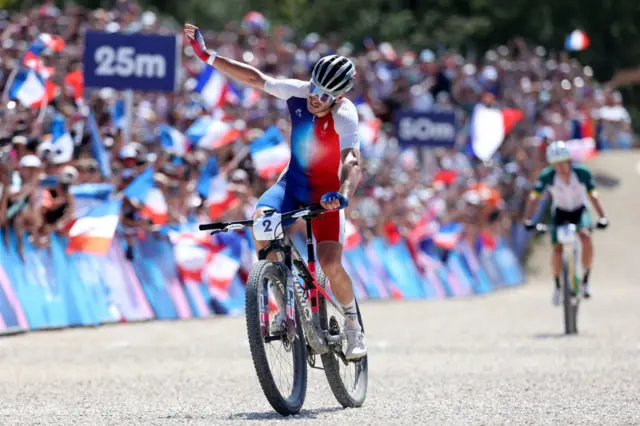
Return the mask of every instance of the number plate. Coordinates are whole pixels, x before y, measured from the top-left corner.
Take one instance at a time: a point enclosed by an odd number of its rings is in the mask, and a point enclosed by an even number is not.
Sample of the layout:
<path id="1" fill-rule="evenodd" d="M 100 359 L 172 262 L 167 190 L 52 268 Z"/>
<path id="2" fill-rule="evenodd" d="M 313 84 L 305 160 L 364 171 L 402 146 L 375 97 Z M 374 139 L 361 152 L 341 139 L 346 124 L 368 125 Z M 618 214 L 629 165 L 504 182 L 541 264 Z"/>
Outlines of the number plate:
<path id="1" fill-rule="evenodd" d="M 256 219 L 253 226 L 253 232 L 256 240 L 263 241 L 268 241 L 280 239 L 284 237 L 282 223 L 282 216 L 278 213 L 273 213 L 273 214 Z"/>
<path id="2" fill-rule="evenodd" d="M 557 239 L 560 244 L 571 244 L 575 242 L 577 238 L 577 227 L 573 224 L 559 226 L 557 230 Z"/>

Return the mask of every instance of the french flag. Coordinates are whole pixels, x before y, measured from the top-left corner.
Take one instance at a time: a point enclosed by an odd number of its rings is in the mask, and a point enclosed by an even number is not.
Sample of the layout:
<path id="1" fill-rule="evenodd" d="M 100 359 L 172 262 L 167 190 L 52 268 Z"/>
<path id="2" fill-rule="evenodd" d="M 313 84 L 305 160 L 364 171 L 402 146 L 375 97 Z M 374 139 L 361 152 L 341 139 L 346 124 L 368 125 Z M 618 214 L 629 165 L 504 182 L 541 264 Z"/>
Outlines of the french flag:
<path id="1" fill-rule="evenodd" d="M 63 50 L 65 46 L 65 41 L 59 36 L 46 33 L 41 33 L 32 43 L 28 49 L 27 54 L 38 56 L 42 53 L 47 49 L 55 52 L 59 52 Z"/>
<path id="2" fill-rule="evenodd" d="M 371 146 L 377 142 L 381 127 L 381 122 L 378 118 L 373 118 L 368 120 L 362 121 L 359 124 L 359 133 L 361 141 L 364 146 Z"/>
<path id="3" fill-rule="evenodd" d="M 189 150 L 189 142 L 186 136 L 178 130 L 173 127 L 166 124 L 161 124 L 159 127 L 160 139 L 161 143 L 165 148 L 169 149 L 179 156 L 183 157 Z"/>
<path id="4" fill-rule="evenodd" d="M 426 215 L 422 217 L 411 231 L 409 235 L 409 241 L 416 245 L 420 244 L 423 241 L 431 239 L 435 236 L 439 229 L 439 223 L 434 219 L 436 218 L 429 215 Z"/>
<path id="5" fill-rule="evenodd" d="M 432 285 L 432 287 L 435 292 L 434 296 L 438 299 L 446 298 L 446 292 L 445 287 L 437 271 L 446 270 L 445 266 L 440 260 L 436 259 L 421 251 L 418 251 L 416 258 L 416 264 L 421 273 L 423 274 Z"/>
<path id="6" fill-rule="evenodd" d="M 122 199 L 114 200 L 103 203 L 91 209 L 83 216 L 75 220 L 69 231 L 69 239 L 66 253 L 69 254 L 79 252 L 102 256 L 107 255 L 117 227 L 122 206 Z"/>
<path id="7" fill-rule="evenodd" d="M 9 98 L 18 100 L 24 107 L 31 108 L 37 108 L 47 103 L 57 95 L 58 86 L 50 81 L 45 81 L 36 71 L 28 69 L 21 69 L 16 75 L 9 91 Z"/>
<path id="8" fill-rule="evenodd" d="M 269 27 L 269 23 L 262 13 L 255 11 L 249 11 L 244 17 L 242 23 L 243 27 L 250 30 L 264 30 Z"/>
<path id="9" fill-rule="evenodd" d="M 189 281 L 199 283 L 202 281 L 203 273 L 205 267 L 215 253 L 221 250 L 223 246 L 218 246 L 214 245 L 208 233 L 197 232 L 197 230 L 181 229 L 178 231 L 171 231 L 168 235 L 174 249 L 174 254 L 178 271 L 184 282 Z"/>
<path id="10" fill-rule="evenodd" d="M 117 129 L 124 129 L 126 122 L 126 105 L 124 99 L 118 99 L 114 104 L 111 110 L 111 117 L 113 126 Z"/>
<path id="11" fill-rule="evenodd" d="M 64 79 L 64 86 L 66 91 L 71 94 L 76 102 L 78 102 L 83 99 L 84 89 L 84 80 L 82 72 L 78 71 L 74 71 L 67 74 Z"/>
<path id="12" fill-rule="evenodd" d="M 568 51 L 580 51 L 584 50 L 588 48 L 590 44 L 590 40 L 585 32 L 581 30 L 573 30 L 567 37 L 565 41 L 565 49 Z"/>
<path id="13" fill-rule="evenodd" d="M 136 205 L 140 205 L 140 215 L 145 219 L 149 219 L 153 224 L 162 225 L 167 223 L 168 219 L 168 208 L 165 197 L 161 191 L 154 186 L 153 176 L 154 172 L 153 168 L 148 168 L 132 182 L 124 191 L 124 195 Z"/>
<path id="14" fill-rule="evenodd" d="M 345 231 L 344 246 L 344 250 L 346 251 L 354 249 L 361 243 L 362 239 L 360 234 L 354 224 L 351 221 L 347 220 L 345 222 Z"/>
<path id="15" fill-rule="evenodd" d="M 51 132 L 51 149 L 53 154 L 54 162 L 57 164 L 69 162 L 73 158 L 74 148 L 74 142 L 69 132 L 67 131 L 64 116 L 58 112 L 55 116 L 51 124 L 50 130 Z"/>
<path id="16" fill-rule="evenodd" d="M 203 100 L 209 109 L 219 108 L 227 102 L 227 95 L 230 90 L 230 87 L 223 73 L 210 66 L 205 66 L 205 67 L 198 76 L 195 91 L 200 94 Z"/>
<path id="17" fill-rule="evenodd" d="M 472 149 L 476 157 L 483 161 L 488 161 L 499 148 L 507 136 L 518 122 L 524 118 L 524 114 L 520 111 L 515 109 L 497 109 L 478 104 L 474 109 L 471 119 L 470 133 Z"/>
<path id="18" fill-rule="evenodd" d="M 229 299 L 229 288 L 240 267 L 240 261 L 234 257 L 229 248 L 226 248 L 212 256 L 206 268 L 205 275 L 209 285 L 211 295 L 218 301 L 224 301 Z"/>
<path id="19" fill-rule="evenodd" d="M 94 158 L 97 161 L 102 177 L 107 178 L 111 177 L 111 171 L 109 157 L 101 138 L 100 131 L 96 122 L 94 112 L 93 114 L 93 109 L 89 109 L 88 121 L 88 125 L 91 137 L 91 151 Z"/>
<path id="20" fill-rule="evenodd" d="M 434 234 L 433 239 L 435 245 L 446 250 L 453 250 L 456 246 L 462 235 L 463 228 L 463 224 L 453 223 L 441 225 L 438 231 Z"/>
<path id="21" fill-rule="evenodd" d="M 444 170 L 439 170 L 436 174 L 433 179 L 433 183 L 443 185 L 451 185 L 455 182 L 458 177 L 458 172 L 454 170 L 442 169 Z"/>
<path id="22" fill-rule="evenodd" d="M 198 194 L 203 198 L 208 198 L 209 191 L 213 180 L 215 176 L 219 173 L 219 167 L 215 156 L 210 156 L 208 160 L 200 174 L 196 187 Z"/>
<path id="23" fill-rule="evenodd" d="M 572 139 L 590 138 L 594 138 L 595 134 L 593 123 L 593 120 L 588 115 L 581 111 L 579 113 L 579 117 L 572 119 L 570 124 L 571 128 Z"/>
<path id="24" fill-rule="evenodd" d="M 223 121 L 210 119 L 211 120 L 203 134 L 202 131 L 202 127 L 207 123 L 206 119 L 199 123 L 197 119 L 190 128 L 197 124 L 199 126 L 195 129 L 192 129 L 190 140 L 195 140 L 195 146 L 205 149 L 213 150 L 229 144 L 235 141 L 240 136 L 241 132 L 233 127 L 228 123 Z"/>
<path id="25" fill-rule="evenodd" d="M 565 142 L 571 154 L 573 161 L 582 162 L 592 159 L 597 153 L 592 120 L 587 115 L 580 111 L 580 118 L 571 119 L 570 123 L 572 138 Z"/>
<path id="26" fill-rule="evenodd" d="M 247 87 L 243 89 L 241 105 L 245 108 L 250 108 L 256 105 L 260 101 L 261 97 L 261 91 L 251 87 Z"/>
<path id="27" fill-rule="evenodd" d="M 254 141 L 250 146 L 250 151 L 253 162 L 259 174 L 262 178 L 267 179 L 282 172 L 287 167 L 290 157 L 290 151 L 288 146 L 279 130 L 276 126 L 271 126 L 266 130 L 262 136 Z"/>
<path id="28" fill-rule="evenodd" d="M 235 208 L 239 205 L 240 201 L 236 195 L 229 190 L 229 184 L 227 180 L 224 176 L 219 174 L 212 179 L 207 196 L 207 200 L 206 204 L 210 219 L 215 220 L 219 219 L 224 213 L 231 209 Z"/>
<path id="29" fill-rule="evenodd" d="M 51 67 L 46 67 L 43 61 L 38 57 L 29 52 L 26 53 L 23 62 L 24 66 L 37 72 L 40 77 L 44 80 L 50 79 L 55 73 L 55 69 Z"/>

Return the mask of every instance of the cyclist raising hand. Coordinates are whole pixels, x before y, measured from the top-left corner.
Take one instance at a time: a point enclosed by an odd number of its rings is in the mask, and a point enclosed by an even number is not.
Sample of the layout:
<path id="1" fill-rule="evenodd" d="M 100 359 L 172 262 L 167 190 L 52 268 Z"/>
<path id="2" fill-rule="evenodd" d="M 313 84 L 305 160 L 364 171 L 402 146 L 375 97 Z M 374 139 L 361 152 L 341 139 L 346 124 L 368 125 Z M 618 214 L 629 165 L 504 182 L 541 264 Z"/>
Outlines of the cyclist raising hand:
<path id="1" fill-rule="evenodd" d="M 201 33 L 197 27 L 186 23 L 184 31 L 197 57 L 233 79 L 286 101 L 291 117 L 291 157 L 288 165 L 275 185 L 266 191 L 259 200 L 253 218 L 263 216 L 265 210 L 274 209 L 278 212 L 293 210 L 300 205 L 319 203 L 326 209 L 335 209 L 347 206 L 349 198 L 353 195 L 360 177 L 360 160 L 357 109 L 345 95 L 354 85 L 356 70 L 354 65 L 348 58 L 336 55 L 327 56 L 320 59 L 313 69 L 310 81 L 290 79 L 273 79 L 250 65 L 217 55 L 215 51 L 208 51 Z M 348 347 L 346 353 L 348 360 L 366 356 L 366 346 L 357 315 L 352 283 L 341 262 L 345 219 L 343 211 L 331 211 L 313 222 L 313 231 L 317 244 L 317 258 L 331 285 L 331 289 L 345 311 Z M 283 323 L 284 301 L 277 300 L 280 313 L 274 322 L 276 327 Z M 267 245 L 261 241 L 255 241 L 257 251 Z"/>

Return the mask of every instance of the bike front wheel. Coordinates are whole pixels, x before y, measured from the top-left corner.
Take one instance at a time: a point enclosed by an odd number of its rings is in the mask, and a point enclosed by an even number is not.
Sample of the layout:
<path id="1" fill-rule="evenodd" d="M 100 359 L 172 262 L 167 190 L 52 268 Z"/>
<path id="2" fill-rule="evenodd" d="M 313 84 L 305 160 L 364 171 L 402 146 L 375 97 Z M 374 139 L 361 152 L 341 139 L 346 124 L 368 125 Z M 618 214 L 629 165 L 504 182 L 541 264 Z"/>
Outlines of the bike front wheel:
<path id="1" fill-rule="evenodd" d="M 563 263 L 562 276 L 564 317 L 565 327 L 565 334 L 578 334 L 577 323 L 577 317 L 579 302 L 579 295 L 577 294 L 579 290 L 576 285 L 575 264 L 575 259 L 571 258 L 574 256 L 564 256 Z"/>
<path id="2" fill-rule="evenodd" d="M 280 265 L 266 260 L 261 260 L 253 266 L 247 282 L 246 293 L 246 312 L 247 332 L 254 366 L 261 386 L 265 396 L 276 412 L 285 416 L 298 413 L 302 407 L 306 396 L 307 378 L 306 347 L 304 342 L 298 310 L 295 311 L 296 323 L 296 329 L 295 338 L 291 342 L 285 331 L 273 334 L 270 330 L 269 324 L 261 324 L 261 313 L 268 312 L 270 288 L 273 294 L 273 286 L 281 286 L 281 297 L 286 284 L 286 276 Z"/>
<path id="3" fill-rule="evenodd" d="M 327 379 L 333 393 L 338 402 L 345 408 L 362 406 L 366 398 L 368 382 L 368 355 L 357 360 L 346 362 L 338 353 L 344 354 L 344 340 L 330 345 L 330 351 L 321 357 Z M 333 307 L 328 304 L 323 296 L 319 294 L 319 310 L 321 327 L 332 335 L 338 335 L 344 332 L 342 321 L 342 315 L 338 314 Z M 326 276 L 320 271 L 317 277 L 317 282 L 325 289 L 328 282 Z M 364 334 L 364 327 L 359 307 L 356 300 L 358 320 Z"/>

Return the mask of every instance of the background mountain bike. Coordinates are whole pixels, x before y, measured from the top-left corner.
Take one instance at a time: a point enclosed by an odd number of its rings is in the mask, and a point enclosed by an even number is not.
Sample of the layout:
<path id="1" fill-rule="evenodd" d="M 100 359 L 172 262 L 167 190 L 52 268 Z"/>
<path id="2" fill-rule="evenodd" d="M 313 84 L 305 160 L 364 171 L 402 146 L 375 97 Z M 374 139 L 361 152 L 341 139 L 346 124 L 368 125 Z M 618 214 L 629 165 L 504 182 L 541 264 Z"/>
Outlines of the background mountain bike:
<path id="1" fill-rule="evenodd" d="M 574 224 L 569 223 L 557 226 L 557 236 L 558 242 L 562 247 L 562 262 L 561 281 L 563 302 L 565 334 L 578 334 L 577 322 L 581 295 L 581 279 L 578 271 L 579 267 L 578 260 L 579 242 L 578 227 Z M 548 231 L 548 227 L 542 224 L 538 224 L 535 229 L 540 233 L 544 233 Z"/>
<path id="2" fill-rule="evenodd" d="M 248 337 L 255 370 L 264 393 L 271 406 L 282 415 L 297 414 L 300 410 L 305 400 L 307 381 L 307 366 L 324 370 L 331 389 L 339 403 L 344 407 L 360 407 L 366 398 L 368 375 L 367 356 L 353 361 L 347 361 L 344 351 L 346 347 L 346 335 L 344 329 L 344 311 L 328 292 L 327 279 L 321 271 L 316 272 L 315 252 L 313 243 L 311 221 L 326 212 L 321 206 L 315 205 L 281 214 L 271 210 L 260 219 L 200 225 L 199 230 L 210 230 L 214 233 L 252 227 L 256 240 L 269 241 L 269 245 L 258 253 L 259 260 L 251 269 L 246 290 L 246 317 Z M 306 223 L 307 264 L 283 231 L 285 224 L 302 218 Z M 279 261 L 273 263 L 266 258 L 271 253 L 275 253 Z M 316 367 L 316 356 L 321 356 L 323 367 Z M 358 318 L 364 332 L 360 310 L 357 306 Z M 281 324 L 269 320 L 282 317 Z M 283 299 L 279 308 L 275 298 Z M 276 315 L 284 309 L 284 315 Z"/>

